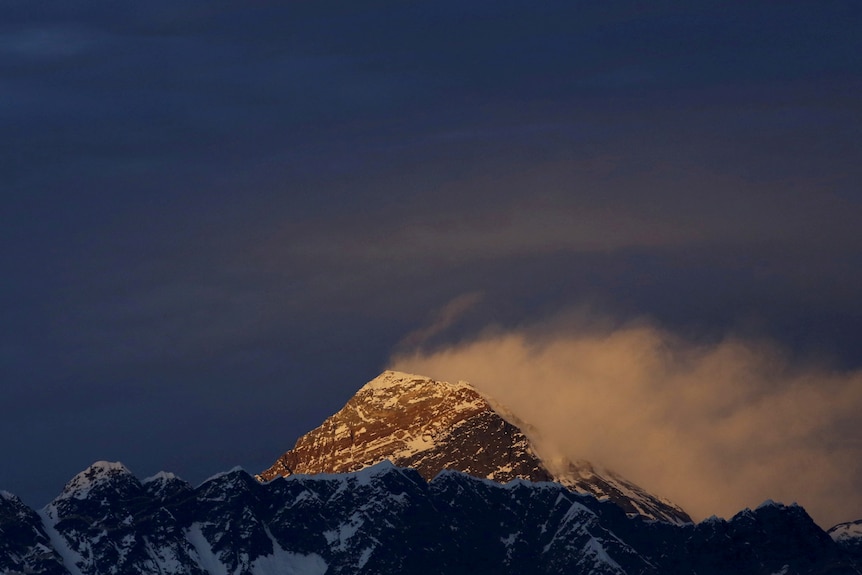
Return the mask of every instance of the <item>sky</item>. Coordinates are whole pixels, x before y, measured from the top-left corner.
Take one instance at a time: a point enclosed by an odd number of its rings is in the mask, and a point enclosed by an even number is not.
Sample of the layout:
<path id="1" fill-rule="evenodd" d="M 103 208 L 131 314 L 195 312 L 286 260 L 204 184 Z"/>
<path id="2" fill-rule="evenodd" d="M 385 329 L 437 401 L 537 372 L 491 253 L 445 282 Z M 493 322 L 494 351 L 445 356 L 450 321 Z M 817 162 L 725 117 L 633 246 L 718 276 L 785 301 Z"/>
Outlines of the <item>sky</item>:
<path id="1" fill-rule="evenodd" d="M 120 460 L 142 477 L 167 469 L 194 483 L 227 468 L 263 469 L 386 367 L 467 380 L 545 423 L 564 451 L 604 462 L 703 517 L 757 505 L 765 498 L 800 501 L 821 525 L 862 518 L 862 231 L 862 8 L 855 2 L 636 2 L 332 1 L 306 2 L 153 0 L 145 2 L 6 0 L 0 8 L 0 256 L 4 279 L 0 284 L 0 487 L 41 508 L 78 472 L 96 460 Z"/>

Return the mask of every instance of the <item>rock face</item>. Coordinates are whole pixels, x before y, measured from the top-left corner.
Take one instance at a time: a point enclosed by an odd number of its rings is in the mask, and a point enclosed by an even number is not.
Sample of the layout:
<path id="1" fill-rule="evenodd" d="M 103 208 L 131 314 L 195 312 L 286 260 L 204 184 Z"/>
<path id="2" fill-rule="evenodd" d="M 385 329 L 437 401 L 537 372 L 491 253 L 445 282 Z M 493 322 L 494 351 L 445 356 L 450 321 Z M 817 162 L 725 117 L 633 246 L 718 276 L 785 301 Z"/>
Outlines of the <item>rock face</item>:
<path id="1" fill-rule="evenodd" d="M 427 483 L 415 470 L 398 468 L 387 461 L 350 474 L 296 475 L 262 484 L 239 468 L 220 474 L 195 487 L 167 473 L 140 481 L 121 464 L 98 462 L 74 478 L 60 495 L 38 514 L 10 494 L 0 493 L 0 572 L 4 575 L 275 575 L 437 575 L 556 575 L 563 573 L 590 575 L 678 575 L 859 574 L 859 562 L 812 521 L 801 507 L 770 503 L 739 513 L 729 521 L 713 518 L 700 523 L 679 525 L 628 516 L 615 504 L 576 493 L 562 485 L 515 480 L 505 485 L 446 470 Z"/>
<path id="2" fill-rule="evenodd" d="M 398 466 L 416 469 L 424 479 L 430 480 L 443 470 L 457 470 L 473 476 L 506 483 L 514 479 L 557 482 L 577 492 L 611 500 L 630 514 L 676 523 L 686 523 L 692 520 L 682 509 L 670 502 L 652 495 L 619 475 L 584 461 L 572 462 L 558 457 L 543 458 L 529 437 L 530 426 L 465 382 L 452 383 L 436 381 L 426 377 L 387 370 L 360 389 L 340 411 L 325 420 L 320 426 L 300 438 L 294 447 L 258 476 L 261 481 L 296 474 L 340 473 L 356 471 L 386 460 Z"/>

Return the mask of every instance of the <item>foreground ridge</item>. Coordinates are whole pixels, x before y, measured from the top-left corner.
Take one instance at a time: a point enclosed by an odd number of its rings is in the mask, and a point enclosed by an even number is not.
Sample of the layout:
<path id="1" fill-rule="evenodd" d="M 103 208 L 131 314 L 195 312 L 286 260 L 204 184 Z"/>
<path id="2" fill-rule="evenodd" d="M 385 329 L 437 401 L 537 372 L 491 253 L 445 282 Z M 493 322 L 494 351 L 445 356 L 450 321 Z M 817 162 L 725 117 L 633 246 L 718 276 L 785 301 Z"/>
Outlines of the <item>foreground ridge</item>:
<path id="1" fill-rule="evenodd" d="M 815 573 L 857 574 L 862 554 L 840 544 L 818 527 L 800 506 L 771 503 L 741 512 L 729 520 L 711 518 L 699 524 L 676 525 L 628 516 L 616 505 L 570 491 L 560 484 L 515 480 L 505 485 L 454 471 L 444 471 L 428 483 L 415 471 L 384 462 L 350 474 L 296 475 L 261 484 L 240 468 L 220 474 L 195 487 L 168 473 L 139 481 L 128 469 L 97 464 L 73 479 L 62 494 L 40 512 L 33 511 L 12 494 L 0 491 L 0 573 L 57 575 L 232 574 L 251 575 L 291 574 L 314 575 L 395 574 L 546 575 L 569 573 L 608 575 Z"/>
<path id="2" fill-rule="evenodd" d="M 304 435 L 268 469 L 258 475 L 262 481 L 295 474 L 338 473 L 355 471 L 388 459 L 398 466 L 414 468 L 428 481 L 445 469 L 458 470 L 473 476 L 505 483 L 514 479 L 557 482 L 577 492 L 611 500 L 630 514 L 675 523 L 688 523 L 692 520 L 682 508 L 665 499 L 657 497 L 617 474 L 586 461 L 572 462 L 559 457 L 543 457 L 530 437 L 535 431 L 511 412 L 464 381 L 453 383 L 438 381 L 424 376 L 394 371 L 386 371 L 359 389 L 341 410 L 328 418 L 317 428 Z"/>

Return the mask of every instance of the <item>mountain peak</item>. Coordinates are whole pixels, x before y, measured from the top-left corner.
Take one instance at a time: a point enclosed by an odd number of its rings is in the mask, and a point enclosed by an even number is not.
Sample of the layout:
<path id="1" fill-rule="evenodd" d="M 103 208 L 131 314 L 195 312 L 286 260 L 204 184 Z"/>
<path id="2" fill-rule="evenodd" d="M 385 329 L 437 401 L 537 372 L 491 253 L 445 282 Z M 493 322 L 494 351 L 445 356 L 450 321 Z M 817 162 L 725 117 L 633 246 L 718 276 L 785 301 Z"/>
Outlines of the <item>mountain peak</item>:
<path id="1" fill-rule="evenodd" d="M 98 461 L 76 475 L 68 482 L 59 498 L 63 498 L 86 499 L 92 490 L 121 476 L 134 477 L 130 470 L 120 462 Z"/>
<path id="2" fill-rule="evenodd" d="M 387 370 L 361 387 L 357 394 L 368 392 L 392 392 L 401 393 L 406 391 L 413 387 L 429 386 L 439 388 L 440 393 L 447 393 L 457 389 L 470 389 L 476 391 L 467 381 L 460 381 L 453 383 L 435 380 L 426 376 L 398 371 L 392 370 Z"/>
<path id="3" fill-rule="evenodd" d="M 171 472 L 160 471 L 155 474 L 146 478 L 141 480 L 141 483 L 145 485 L 151 483 L 168 482 L 170 481 L 181 480 L 177 475 Z"/>
<path id="4" fill-rule="evenodd" d="M 357 471 L 388 459 L 396 466 L 416 469 L 424 479 L 430 480 L 444 469 L 457 470 L 479 478 L 505 483 L 517 479 L 558 482 L 572 490 L 615 502 L 629 514 L 678 523 L 690 522 L 689 516 L 674 504 L 654 496 L 618 475 L 587 462 L 574 463 L 560 456 L 544 458 L 536 448 L 534 429 L 492 398 L 483 395 L 467 382 L 450 383 L 419 375 L 396 371 L 385 371 L 359 389 L 343 408 L 328 418 L 316 429 L 299 438 L 294 446 L 257 477 L 263 481 L 296 474 L 341 473 Z"/>
<path id="5" fill-rule="evenodd" d="M 131 472 L 121 461 L 114 462 L 101 460 L 95 462 L 78 475 L 109 475 L 121 473 L 124 474 L 131 474 Z"/>
<path id="6" fill-rule="evenodd" d="M 405 382 L 418 381 L 431 381 L 431 379 L 425 376 L 392 370 L 385 370 L 381 374 L 364 385 L 361 389 L 367 390 L 376 389 L 386 389 L 395 386 L 404 384 Z"/>

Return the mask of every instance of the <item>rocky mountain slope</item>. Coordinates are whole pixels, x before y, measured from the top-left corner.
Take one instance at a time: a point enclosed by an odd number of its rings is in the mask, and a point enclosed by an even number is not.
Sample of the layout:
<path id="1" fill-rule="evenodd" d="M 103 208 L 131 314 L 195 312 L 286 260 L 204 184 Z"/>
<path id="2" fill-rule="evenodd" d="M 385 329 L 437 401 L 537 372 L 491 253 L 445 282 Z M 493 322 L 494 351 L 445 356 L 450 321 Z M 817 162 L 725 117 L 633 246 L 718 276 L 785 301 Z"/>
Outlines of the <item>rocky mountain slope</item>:
<path id="1" fill-rule="evenodd" d="M 667 500 L 655 496 L 617 474 L 585 461 L 574 462 L 558 457 L 544 456 L 537 447 L 534 430 L 515 415 L 465 382 L 449 383 L 407 373 L 386 371 L 360 389 L 341 410 L 325 420 L 320 426 L 301 437 L 295 445 L 259 476 L 263 480 L 296 474 L 337 473 L 356 471 L 388 459 L 397 466 L 414 468 L 428 481 L 444 469 L 461 471 L 470 475 L 503 483 L 516 479 L 535 481 L 555 481 L 577 492 L 611 500 L 629 513 L 676 523 L 691 522 L 690 517 L 679 507 Z"/>
<path id="2" fill-rule="evenodd" d="M 141 481 L 119 463 L 98 462 L 72 479 L 61 494 L 38 513 L 9 493 L 0 495 L 0 573 L 54 575 L 227 575 L 394 575 L 398 574 L 547 575 L 565 573 L 593 575 L 726 574 L 859 574 L 862 557 L 845 549 L 818 527 L 801 507 L 767 503 L 754 510 L 744 510 L 728 521 L 712 518 L 699 524 L 674 524 L 627 516 L 617 505 L 574 492 L 558 484 L 515 480 L 505 485 L 453 471 L 442 472 L 428 483 L 415 470 L 398 468 L 386 462 L 349 474 L 294 475 L 262 484 L 240 469 L 220 474 L 195 487 L 166 472 Z"/>

